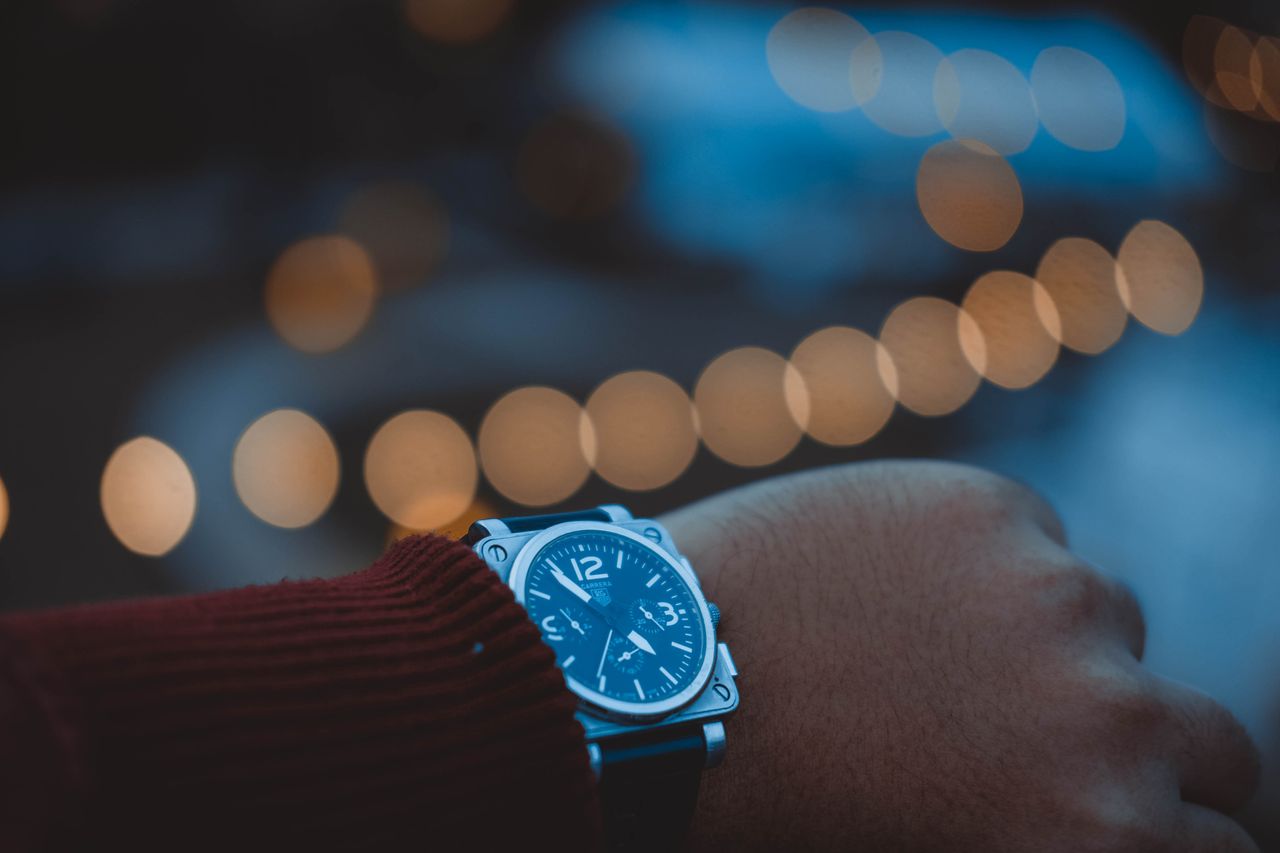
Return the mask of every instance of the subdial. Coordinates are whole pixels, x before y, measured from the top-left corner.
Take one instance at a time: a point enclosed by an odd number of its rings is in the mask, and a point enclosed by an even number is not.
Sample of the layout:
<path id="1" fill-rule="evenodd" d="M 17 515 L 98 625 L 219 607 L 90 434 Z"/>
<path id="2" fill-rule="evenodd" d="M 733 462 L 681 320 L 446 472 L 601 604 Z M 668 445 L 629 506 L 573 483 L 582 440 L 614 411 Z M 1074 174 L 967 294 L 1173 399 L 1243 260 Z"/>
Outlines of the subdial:
<path id="1" fill-rule="evenodd" d="M 639 631 L 648 635 L 654 635 L 666 630 L 659 606 L 654 602 L 645 598 L 635 599 L 628 609 L 628 615 Z"/>
<path id="2" fill-rule="evenodd" d="M 608 656 L 609 660 L 617 670 L 628 675 L 635 675 L 643 669 L 645 664 L 646 653 L 625 637 L 619 637 L 615 635 L 610 642 Z"/>
<path id="3" fill-rule="evenodd" d="M 584 608 L 576 605 L 569 605 L 557 609 L 560 619 L 561 631 L 571 637 L 581 639 L 588 637 L 591 633 L 595 623 L 595 617 Z"/>
<path id="4" fill-rule="evenodd" d="M 584 608 L 570 604 L 546 613 L 538 622 L 544 639 L 552 643 L 571 642 L 584 640 L 590 637 L 596 617 Z"/>

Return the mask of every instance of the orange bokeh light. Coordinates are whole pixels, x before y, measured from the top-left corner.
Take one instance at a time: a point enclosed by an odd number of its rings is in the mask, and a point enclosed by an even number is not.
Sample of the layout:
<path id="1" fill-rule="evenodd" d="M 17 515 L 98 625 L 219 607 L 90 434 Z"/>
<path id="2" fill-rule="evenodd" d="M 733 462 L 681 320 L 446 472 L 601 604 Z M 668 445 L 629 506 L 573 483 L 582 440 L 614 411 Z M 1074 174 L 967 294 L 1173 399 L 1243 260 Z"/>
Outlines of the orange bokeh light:
<path id="1" fill-rule="evenodd" d="M 470 438 L 452 418 L 438 412 L 412 409 L 394 416 L 380 427 L 371 439 L 365 454 L 364 471 L 366 486 L 373 501 L 386 516 L 405 529 L 420 531 L 432 529 L 452 521 L 465 511 L 472 501 L 476 491 L 478 476 L 475 454 Z"/>
<path id="2" fill-rule="evenodd" d="M 1018 389 L 1029 387 L 1045 375 L 1057 359 L 1061 326 L 1056 308 L 1046 289 L 1036 280 L 1017 272 L 1000 270 L 990 272 L 977 279 L 966 294 L 962 308 L 980 329 L 985 346 L 983 363 L 973 365 L 990 381 L 1005 388 Z"/>
<path id="3" fill-rule="evenodd" d="M 659 374 L 645 371 L 635 371 L 617 375 L 605 381 L 591 395 L 586 404 L 586 411 L 593 429 L 595 468 L 602 478 L 621 488 L 637 491 L 655 489 L 672 482 L 689 466 L 697 450 L 698 438 L 693 407 L 688 395 L 673 381 Z"/>
<path id="4" fill-rule="evenodd" d="M 896 307 L 885 320 L 879 339 L 888 352 L 896 372 L 898 400 L 907 408 L 920 415 L 939 416 L 954 412 L 970 399 L 979 386 L 981 372 L 986 369 L 985 346 L 980 329 L 971 317 L 957 306 L 936 297 L 915 297 Z"/>
<path id="5" fill-rule="evenodd" d="M 1017 230 L 1023 215 L 1023 198 L 1018 178 L 1005 159 L 981 142 L 946 140 L 931 147 L 922 158 L 916 176 L 916 194 L 920 210 L 926 221 L 938 236 L 957 247 L 972 251 L 993 251 L 1005 245 Z"/>
<path id="6" fill-rule="evenodd" d="M 1112 255 L 1098 243 L 1084 238 L 1068 237 L 1056 241 L 1041 259 L 1034 277 L 1047 292 L 1055 307 L 1060 321 L 1061 343 L 1068 348 L 1087 354 L 1098 354 L 1112 346 L 1122 335 L 1128 316 L 1121 294 L 1123 275 Z"/>
<path id="7" fill-rule="evenodd" d="M 1184 72 L 1194 88 L 1206 99 L 1219 106 L 1228 107 L 1229 103 L 1219 88 L 1217 78 L 1216 55 L 1220 38 L 1228 24 L 1215 17 L 1196 14 L 1191 16 L 1183 33 L 1182 54 Z"/>
<path id="8" fill-rule="evenodd" d="M 326 511 L 336 495 L 340 476 L 338 451 L 329 433 L 311 416 L 295 409 L 279 409 L 262 416 L 247 428 L 238 441 L 233 454 L 233 481 L 240 499 L 252 513 L 268 523 L 285 528 L 298 528 L 312 523 Z"/>
<path id="9" fill-rule="evenodd" d="M 806 430 L 815 440 L 835 446 L 851 446 L 867 441 L 883 428 L 894 410 L 898 376 L 886 349 L 869 335 L 857 329 L 835 326 L 817 331 L 803 340 L 792 353 L 790 363 L 802 378 L 808 394 L 809 408 Z"/>
<path id="10" fill-rule="evenodd" d="M 108 526 L 120 542 L 131 551 L 148 556 L 161 556 L 173 549 L 184 538 L 192 523 L 196 509 L 196 486 L 188 466 L 174 450 L 156 439 L 144 436 L 125 443 L 115 450 L 107 462 L 101 479 L 100 494 L 101 507 Z"/>
<path id="11" fill-rule="evenodd" d="M 1251 72 L 1254 56 L 1254 37 L 1238 27 L 1227 25 L 1220 31 L 1213 55 L 1214 81 L 1226 104 L 1239 111 L 1248 112 L 1259 106 L 1259 99 L 1255 81 Z"/>
<path id="12" fill-rule="evenodd" d="M 593 429 L 582 408 L 569 396 L 552 388 L 536 386 L 517 389 L 503 396 L 486 413 L 479 432 L 478 444 L 481 466 L 490 483 L 503 495 L 515 502 L 531 506 L 544 506 L 567 499 L 583 485 L 589 474 L 594 455 Z"/>
<path id="13" fill-rule="evenodd" d="M 1127 286 L 1121 291 L 1128 309 L 1138 321 L 1158 332 L 1169 335 L 1177 335 L 1189 328 L 1198 312 L 1203 297 L 1204 281 L 1202 268 L 1194 248 L 1176 229 L 1162 222 L 1145 220 L 1135 225 L 1125 238 L 1117 255 Z"/>
<path id="14" fill-rule="evenodd" d="M 0 538 L 3 538 L 8 523 L 10 511 L 9 506 L 9 497 L 5 486 L 3 480 L 0 480 Z"/>
<path id="15" fill-rule="evenodd" d="M 306 239 L 292 245 L 282 253 L 268 275 L 265 296 L 267 316 L 284 341 L 304 352 L 318 354 L 336 350 L 357 336 L 372 314 L 377 291 L 377 284 L 373 263 L 363 248 L 347 236 L 329 235 Z"/>
<path id="16" fill-rule="evenodd" d="M 694 396 L 703 441 L 713 453 L 731 464 L 751 467 L 772 464 L 789 454 L 798 444 L 808 417 L 808 396 L 799 373 L 778 354 L 759 347 L 742 347 L 722 354 L 705 368 L 695 387 Z"/>
<path id="17" fill-rule="evenodd" d="M 1249 78 L 1253 81 L 1258 100 L 1260 114 L 1272 121 L 1280 121 L 1280 39 L 1269 36 L 1263 36 L 1258 39 L 1250 58 Z"/>

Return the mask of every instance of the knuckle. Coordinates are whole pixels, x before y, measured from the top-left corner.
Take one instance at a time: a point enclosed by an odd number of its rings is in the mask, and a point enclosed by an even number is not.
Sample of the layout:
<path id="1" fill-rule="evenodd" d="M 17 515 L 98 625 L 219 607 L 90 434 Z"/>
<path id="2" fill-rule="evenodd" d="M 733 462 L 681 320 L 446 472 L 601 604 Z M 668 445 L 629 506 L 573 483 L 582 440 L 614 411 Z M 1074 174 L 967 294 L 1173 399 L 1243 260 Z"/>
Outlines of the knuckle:
<path id="1" fill-rule="evenodd" d="M 1173 709 L 1157 693 L 1133 681 L 1099 688 L 1097 699 L 1101 711 L 1100 718 L 1104 726 L 1126 734 L 1141 732 L 1153 734 L 1168 729 L 1173 715 Z"/>
<path id="2" fill-rule="evenodd" d="M 1028 583 L 1038 612 L 1049 620 L 1050 626 L 1068 634 L 1095 634 L 1100 632 L 1121 641 L 1134 657 L 1141 659 L 1145 651 L 1147 627 L 1139 601 L 1128 586 L 1109 577 L 1091 564 L 1076 557 L 1069 552 L 1062 551 L 1057 554 L 1039 555 L 1033 564 Z"/>
<path id="3" fill-rule="evenodd" d="M 1212 743 L 1220 740 L 1225 735 L 1238 740 L 1244 736 L 1243 727 L 1227 708 L 1209 697 L 1197 694 L 1196 701 L 1187 702 L 1180 710 L 1179 717 L 1187 736 L 1195 742 Z"/>
<path id="4" fill-rule="evenodd" d="M 963 466 L 951 466 L 940 480 L 944 483 L 943 504 L 952 517 L 972 524 L 979 529 L 989 531 L 1033 523 L 1052 539 L 1059 542 L 1066 542 L 1061 519 L 1045 499 L 1028 486 L 998 474 L 980 469 Z"/>
<path id="5" fill-rule="evenodd" d="M 1146 639 L 1147 626 L 1142 606 L 1132 588 L 1127 584 L 1115 581 L 1109 581 L 1110 592 L 1123 619 L 1131 625 L 1140 638 Z"/>
<path id="6" fill-rule="evenodd" d="M 1234 780 L 1242 799 L 1247 799 L 1256 789 L 1260 776 L 1261 766 L 1259 749 L 1243 724 L 1227 707 L 1205 696 L 1203 700 L 1189 708 L 1181 707 L 1175 712 L 1186 741 L 1184 749 L 1194 753 L 1210 752 L 1218 757 L 1224 777 Z"/>
<path id="7" fill-rule="evenodd" d="M 1043 608 L 1055 616 L 1068 627 L 1078 627 L 1096 622 L 1107 607 L 1111 592 L 1111 585 L 1100 572 L 1080 562 L 1072 560 L 1059 564 L 1042 564 L 1044 570 L 1034 577 L 1033 584 L 1038 599 Z"/>

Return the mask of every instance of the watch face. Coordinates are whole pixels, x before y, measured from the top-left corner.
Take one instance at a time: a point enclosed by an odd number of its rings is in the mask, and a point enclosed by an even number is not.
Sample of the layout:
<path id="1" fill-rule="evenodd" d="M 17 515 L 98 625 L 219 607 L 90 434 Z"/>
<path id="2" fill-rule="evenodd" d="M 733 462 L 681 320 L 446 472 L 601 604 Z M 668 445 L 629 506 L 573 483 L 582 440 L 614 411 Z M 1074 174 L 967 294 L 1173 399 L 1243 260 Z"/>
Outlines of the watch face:
<path id="1" fill-rule="evenodd" d="M 630 532 L 583 524 L 585 528 L 559 534 L 537 548 L 521 575 L 518 595 L 550 646 L 571 687 L 582 697 L 604 709 L 636 715 L 667 713 L 692 699 L 703 686 L 710 671 L 713 640 L 705 603 L 690 574 L 648 541 Z"/>

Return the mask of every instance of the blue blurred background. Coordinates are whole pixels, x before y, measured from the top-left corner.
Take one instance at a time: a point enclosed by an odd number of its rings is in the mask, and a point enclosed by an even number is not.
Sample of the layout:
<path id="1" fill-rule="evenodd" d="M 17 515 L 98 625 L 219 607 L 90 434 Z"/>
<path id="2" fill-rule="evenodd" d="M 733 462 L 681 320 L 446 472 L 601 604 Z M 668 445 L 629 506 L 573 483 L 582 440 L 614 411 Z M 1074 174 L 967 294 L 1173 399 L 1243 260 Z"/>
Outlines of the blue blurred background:
<path id="1" fill-rule="evenodd" d="M 1280 848 L 1280 561 L 1271 540 L 1280 517 L 1280 305 L 1275 168 L 1280 155 L 1280 15 L 1267 3 L 1227 3 L 1208 18 L 1182 3 L 809 8 L 768 2 L 236 1 L 200 8 L 141 0 L 67 0 L 8 5 L 0 32 L 7 125 L 0 150 L 0 607 L 12 609 L 340 573 L 363 566 L 393 537 L 415 529 L 460 530 L 475 516 L 611 501 L 651 514 L 761 476 L 865 458 L 932 455 L 985 465 L 1030 483 L 1058 505 L 1079 552 L 1133 584 L 1149 614 L 1151 666 L 1226 701 L 1264 745 L 1267 777 L 1248 824 L 1268 849 Z"/>

